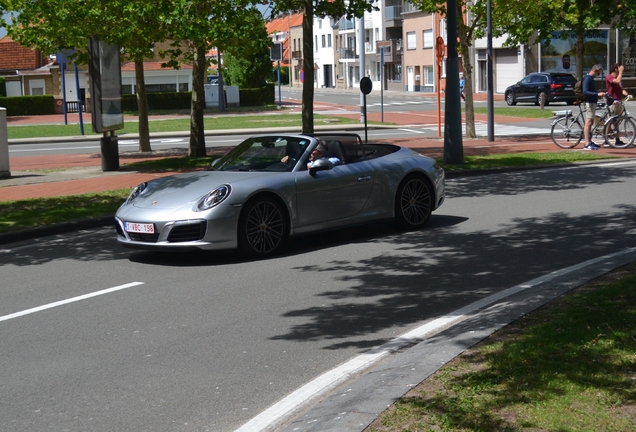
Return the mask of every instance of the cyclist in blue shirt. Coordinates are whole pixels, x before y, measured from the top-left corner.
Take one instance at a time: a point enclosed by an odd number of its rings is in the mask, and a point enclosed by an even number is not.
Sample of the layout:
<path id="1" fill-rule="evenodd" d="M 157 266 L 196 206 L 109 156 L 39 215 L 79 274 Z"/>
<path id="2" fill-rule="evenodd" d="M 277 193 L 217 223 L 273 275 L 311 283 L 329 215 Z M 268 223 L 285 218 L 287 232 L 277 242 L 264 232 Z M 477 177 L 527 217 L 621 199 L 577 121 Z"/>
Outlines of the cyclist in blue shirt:
<path id="1" fill-rule="evenodd" d="M 603 92 L 598 92 L 595 85 L 594 78 L 601 75 L 603 70 L 602 65 L 598 64 L 595 64 L 587 75 L 583 77 L 581 86 L 582 92 L 585 98 L 585 124 L 583 129 L 585 142 L 586 144 L 584 148 L 586 150 L 598 150 L 599 146 L 591 141 L 591 130 L 596 112 L 598 97 L 602 97 L 606 94 Z"/>

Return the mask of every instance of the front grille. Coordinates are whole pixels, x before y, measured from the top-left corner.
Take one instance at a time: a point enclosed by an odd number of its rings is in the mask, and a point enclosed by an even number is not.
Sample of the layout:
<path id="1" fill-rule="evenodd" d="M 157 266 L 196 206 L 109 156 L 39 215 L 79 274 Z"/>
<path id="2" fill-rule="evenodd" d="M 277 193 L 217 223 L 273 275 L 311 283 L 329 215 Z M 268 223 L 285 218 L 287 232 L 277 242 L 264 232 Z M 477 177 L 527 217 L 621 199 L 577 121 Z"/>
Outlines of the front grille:
<path id="1" fill-rule="evenodd" d="M 184 224 L 180 224 L 173 227 L 168 237 L 168 242 L 173 242 L 171 243 L 180 242 L 197 241 L 202 239 L 205 234 L 207 225 L 206 221 L 197 221 L 199 222 Z"/>
<path id="2" fill-rule="evenodd" d="M 159 237 L 159 233 L 150 234 L 140 233 L 136 233 L 128 232 L 128 235 L 131 240 L 135 241 L 151 243 L 156 243 Z"/>

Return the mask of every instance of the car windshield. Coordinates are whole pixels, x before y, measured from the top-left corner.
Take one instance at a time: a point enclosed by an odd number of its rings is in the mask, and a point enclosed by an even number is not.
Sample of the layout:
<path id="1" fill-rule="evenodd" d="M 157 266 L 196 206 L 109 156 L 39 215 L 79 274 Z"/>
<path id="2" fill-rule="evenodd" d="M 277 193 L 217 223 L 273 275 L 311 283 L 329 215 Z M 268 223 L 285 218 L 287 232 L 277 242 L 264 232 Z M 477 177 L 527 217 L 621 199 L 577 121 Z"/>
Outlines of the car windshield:
<path id="1" fill-rule="evenodd" d="M 222 158 L 214 162 L 210 169 L 222 171 L 264 171 L 285 172 L 292 171 L 298 161 L 311 141 L 306 138 L 299 137 L 279 136 L 264 136 L 262 137 L 253 137 L 244 141 Z"/>

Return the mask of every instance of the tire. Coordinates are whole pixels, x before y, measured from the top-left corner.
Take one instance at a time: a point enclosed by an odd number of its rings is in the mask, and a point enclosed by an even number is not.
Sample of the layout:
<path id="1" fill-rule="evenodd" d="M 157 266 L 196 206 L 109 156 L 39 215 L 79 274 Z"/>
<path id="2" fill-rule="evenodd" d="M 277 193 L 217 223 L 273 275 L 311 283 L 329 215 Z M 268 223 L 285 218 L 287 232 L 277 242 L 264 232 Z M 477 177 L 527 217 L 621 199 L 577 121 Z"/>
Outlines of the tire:
<path id="1" fill-rule="evenodd" d="M 567 117 L 563 117 L 559 119 L 552 125 L 551 132 L 551 137 L 553 141 L 557 146 L 565 149 L 574 148 L 580 143 L 583 138 L 583 129 L 578 121 L 575 117 L 569 116 Z"/>
<path id="2" fill-rule="evenodd" d="M 536 97 L 535 105 L 541 106 L 543 100 L 543 106 L 545 106 L 549 105 L 549 103 L 547 99 L 547 96 L 545 92 L 539 92 Z"/>
<path id="3" fill-rule="evenodd" d="M 507 94 L 506 92 L 505 98 L 507 105 L 512 106 L 516 105 L 517 103 L 515 100 L 513 92 L 508 92 Z"/>
<path id="4" fill-rule="evenodd" d="M 612 147 L 622 149 L 632 145 L 636 137 L 636 125 L 631 118 L 621 117 L 614 117 L 605 125 L 604 134 L 607 143 L 611 145 Z"/>
<path id="5" fill-rule="evenodd" d="M 395 223 L 400 229 L 407 230 L 416 230 L 422 228 L 428 221 L 432 212 L 434 204 L 434 195 L 431 184 L 425 176 L 417 174 L 411 174 L 402 181 L 397 190 L 395 202 Z"/>
<path id="6" fill-rule="evenodd" d="M 263 196 L 251 200 L 244 208 L 239 219 L 238 228 L 238 241 L 239 251 L 244 255 L 252 257 L 263 257 L 275 254 L 281 249 L 287 237 L 288 225 L 285 211 L 279 203 L 270 197 Z"/>

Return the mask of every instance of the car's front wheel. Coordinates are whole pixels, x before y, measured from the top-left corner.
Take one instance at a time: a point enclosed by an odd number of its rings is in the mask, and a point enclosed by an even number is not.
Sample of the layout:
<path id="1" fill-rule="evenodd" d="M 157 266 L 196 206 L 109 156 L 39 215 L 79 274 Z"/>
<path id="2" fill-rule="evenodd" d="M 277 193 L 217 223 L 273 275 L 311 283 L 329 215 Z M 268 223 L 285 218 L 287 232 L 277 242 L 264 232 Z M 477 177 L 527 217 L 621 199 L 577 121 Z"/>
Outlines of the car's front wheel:
<path id="1" fill-rule="evenodd" d="M 265 196 L 263 197 L 258 197 L 247 203 L 242 212 L 239 220 L 238 229 L 238 235 L 239 251 L 245 255 L 255 257 L 271 255 L 279 251 L 282 247 L 287 236 L 287 221 L 283 207 L 275 200 L 270 197 Z"/>
<path id="2" fill-rule="evenodd" d="M 513 106 L 516 105 L 517 101 L 516 103 L 513 92 L 509 91 L 511 92 L 506 93 L 505 98 L 506 102 L 509 106 Z"/>
<path id="3" fill-rule="evenodd" d="M 404 179 L 398 188 L 396 196 L 395 207 L 395 222 L 400 229 L 413 230 L 418 229 L 424 226 L 428 221 L 433 210 L 434 202 L 434 195 L 431 184 L 423 175 L 411 174 Z"/>

